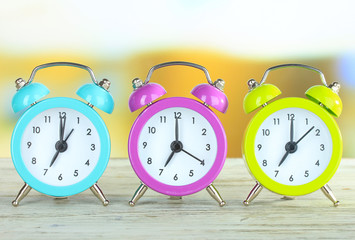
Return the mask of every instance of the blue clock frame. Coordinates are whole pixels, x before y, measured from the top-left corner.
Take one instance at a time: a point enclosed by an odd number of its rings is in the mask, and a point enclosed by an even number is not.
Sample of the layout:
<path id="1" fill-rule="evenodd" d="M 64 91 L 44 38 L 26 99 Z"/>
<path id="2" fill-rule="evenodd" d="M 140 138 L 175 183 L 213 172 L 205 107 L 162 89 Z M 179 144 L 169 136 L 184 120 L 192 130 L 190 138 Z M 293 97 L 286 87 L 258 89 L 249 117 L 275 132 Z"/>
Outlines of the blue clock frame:
<path id="1" fill-rule="evenodd" d="M 36 190 L 44 194 L 59 197 L 63 197 L 77 194 L 89 188 L 97 182 L 104 172 L 108 163 L 111 149 L 110 138 L 106 125 L 98 113 L 88 105 L 76 99 L 64 97 L 56 97 L 43 100 L 27 109 L 18 121 L 14 129 L 11 140 L 11 152 L 13 163 L 18 173 L 27 184 Z M 84 179 L 76 184 L 65 186 L 53 186 L 42 182 L 37 179 L 29 172 L 24 163 L 21 153 L 21 140 L 25 129 L 32 119 L 43 111 L 53 108 L 58 108 L 60 107 L 69 108 L 77 111 L 85 115 L 95 126 L 98 132 L 101 144 L 101 150 L 97 164 L 92 172 Z"/>

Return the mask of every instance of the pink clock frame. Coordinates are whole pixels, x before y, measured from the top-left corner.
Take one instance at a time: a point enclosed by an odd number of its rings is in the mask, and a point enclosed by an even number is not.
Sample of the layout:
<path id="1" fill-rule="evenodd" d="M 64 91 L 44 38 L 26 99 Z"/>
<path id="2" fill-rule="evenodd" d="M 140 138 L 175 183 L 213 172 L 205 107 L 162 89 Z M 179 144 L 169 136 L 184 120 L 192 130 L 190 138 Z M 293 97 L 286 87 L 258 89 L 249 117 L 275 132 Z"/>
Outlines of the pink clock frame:
<path id="1" fill-rule="evenodd" d="M 173 97 L 171 98 L 166 98 L 158 101 L 149 106 L 140 113 L 133 125 L 130 132 L 128 142 L 128 150 L 130 162 L 133 169 L 142 182 L 152 189 L 160 193 L 171 196 L 183 196 L 192 194 L 202 190 L 212 183 L 216 179 L 223 167 L 226 158 L 227 150 L 227 142 L 225 132 L 223 126 L 218 118 L 213 111 L 201 103 L 193 99 L 181 97 Z M 163 110 L 172 107 L 181 107 L 190 109 L 202 115 L 209 123 L 215 132 L 217 140 L 217 151 L 216 158 L 210 170 L 202 178 L 191 184 L 180 186 L 173 186 L 162 183 L 153 178 L 144 168 L 139 158 L 138 149 L 138 143 L 140 134 L 144 126 L 149 119 L 157 113 Z"/>

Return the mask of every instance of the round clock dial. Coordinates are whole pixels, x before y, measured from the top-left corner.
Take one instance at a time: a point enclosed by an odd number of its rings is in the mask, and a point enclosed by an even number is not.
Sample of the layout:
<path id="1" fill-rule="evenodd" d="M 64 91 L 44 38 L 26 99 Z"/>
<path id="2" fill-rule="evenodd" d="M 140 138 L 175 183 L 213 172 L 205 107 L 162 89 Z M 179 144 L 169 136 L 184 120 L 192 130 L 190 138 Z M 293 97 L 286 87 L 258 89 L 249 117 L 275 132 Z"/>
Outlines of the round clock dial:
<path id="1" fill-rule="evenodd" d="M 51 98 L 42 101 L 29 108 L 20 118 L 14 130 L 11 142 L 11 152 L 14 164 L 18 173 L 27 184 L 38 191 L 53 196 L 66 196 L 73 195 L 85 190 L 95 184 L 103 173 L 108 163 L 110 151 L 110 143 L 108 131 L 102 119 L 92 108 L 80 101 L 69 98 Z"/>
<path id="2" fill-rule="evenodd" d="M 208 108 L 199 102 L 186 98 L 176 97 L 161 100 L 146 108 L 139 116 L 132 127 L 128 143 L 130 160 L 133 168 L 140 179 L 147 185 L 154 190 L 167 195 L 180 196 L 191 194 L 201 190 L 211 184 L 218 175 L 223 166 L 226 155 L 226 138 L 222 125 L 214 113 Z"/>
<path id="3" fill-rule="evenodd" d="M 308 194 L 322 187 L 331 179 L 340 163 L 342 148 L 342 143 L 340 131 L 333 117 L 324 109 L 320 106 L 308 100 L 300 98 L 283 98 L 267 105 L 256 114 L 250 122 L 245 134 L 243 146 L 243 153 L 247 164 L 250 171 L 257 181 L 270 190 L 280 194 L 294 196 Z"/>
<path id="4" fill-rule="evenodd" d="M 202 178 L 211 168 L 214 162 L 217 151 L 217 141 L 215 132 L 207 120 L 200 114 L 187 108 L 176 107 L 172 107 L 163 110 L 152 116 L 146 123 L 143 128 L 139 138 L 139 157 L 142 164 L 148 173 L 154 178 L 161 182 L 169 185 L 178 186 L 186 185 L 194 182 Z M 177 130 L 177 138 L 175 135 Z M 171 159 L 168 158 L 172 155 Z"/>
<path id="5" fill-rule="evenodd" d="M 77 183 L 86 178 L 95 167 L 98 161 L 101 147 L 98 132 L 92 122 L 83 114 L 75 110 L 67 108 L 51 108 L 39 114 L 29 122 L 24 131 L 21 142 L 21 152 L 22 158 L 26 167 L 33 176 L 44 183 L 55 186 L 65 186 Z M 63 131 L 63 143 L 60 143 L 61 128 Z"/>
<path id="6" fill-rule="evenodd" d="M 275 181 L 287 185 L 301 185 L 313 181 L 321 175 L 327 167 L 331 158 L 333 145 L 330 133 L 324 122 L 315 114 L 307 110 L 300 108 L 285 108 L 270 115 L 260 126 L 257 132 L 254 145 L 256 158 L 260 167 L 265 173 L 269 177 Z"/>

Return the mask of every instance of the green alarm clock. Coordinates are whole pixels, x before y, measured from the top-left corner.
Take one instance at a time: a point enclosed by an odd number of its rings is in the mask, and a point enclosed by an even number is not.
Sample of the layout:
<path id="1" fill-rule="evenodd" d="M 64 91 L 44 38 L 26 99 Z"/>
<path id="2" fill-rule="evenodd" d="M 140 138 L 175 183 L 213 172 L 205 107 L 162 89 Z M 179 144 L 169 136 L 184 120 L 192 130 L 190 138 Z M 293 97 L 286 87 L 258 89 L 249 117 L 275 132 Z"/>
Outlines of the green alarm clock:
<path id="1" fill-rule="evenodd" d="M 112 113 L 114 106 L 113 98 L 108 91 L 110 83 L 107 79 L 97 82 L 92 70 L 88 67 L 80 64 L 67 62 L 53 62 L 35 67 L 27 83 L 21 78 L 16 80 L 17 91 L 12 100 L 12 107 L 15 113 L 25 110 L 19 119 L 14 129 L 11 141 L 11 153 L 14 166 L 25 183 L 12 204 L 16 207 L 32 188 L 44 194 L 58 198 L 65 197 L 79 193 L 89 188 L 102 202 L 106 206 L 109 202 L 102 192 L 97 183 L 107 166 L 110 154 L 110 138 L 106 125 L 100 116 L 93 108 L 94 106 L 108 113 Z M 36 72 L 41 69 L 56 66 L 69 66 L 83 69 L 89 72 L 93 83 L 82 85 L 76 94 L 85 100 L 84 102 L 71 98 L 63 97 L 57 97 L 40 100 L 50 92 L 43 84 L 33 82 Z"/>
<path id="2" fill-rule="evenodd" d="M 286 64 L 272 67 L 266 70 L 260 84 L 252 79 L 248 81 L 249 91 L 244 99 L 244 109 L 246 113 L 252 112 L 258 108 L 263 107 L 251 120 L 245 132 L 242 148 L 245 161 L 250 173 L 256 180 L 256 184 L 244 202 L 247 206 L 256 197 L 263 187 L 273 192 L 286 196 L 298 196 L 308 194 L 321 189 L 336 207 L 339 203 L 327 184 L 338 168 L 342 154 L 342 137 L 337 124 L 333 117 L 339 117 L 342 110 L 342 102 L 338 94 L 340 86 L 337 82 L 327 85 L 323 74 L 320 70 L 310 66 L 299 64 Z M 292 97 L 279 99 L 270 103 L 270 101 L 282 93 L 275 85 L 265 83 L 268 73 L 273 70 L 286 67 L 299 67 L 318 72 L 323 84 L 314 86 L 308 89 L 305 94 L 308 99 Z"/>

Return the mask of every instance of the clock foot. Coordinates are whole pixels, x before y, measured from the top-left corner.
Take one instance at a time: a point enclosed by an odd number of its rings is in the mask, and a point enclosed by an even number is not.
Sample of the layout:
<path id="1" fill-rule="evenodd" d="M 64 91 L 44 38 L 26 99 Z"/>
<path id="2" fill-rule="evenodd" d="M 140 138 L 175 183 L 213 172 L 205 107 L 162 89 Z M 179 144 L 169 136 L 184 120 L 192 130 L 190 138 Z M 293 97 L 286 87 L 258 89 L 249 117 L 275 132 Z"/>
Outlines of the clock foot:
<path id="1" fill-rule="evenodd" d="M 133 196 L 131 200 L 130 202 L 129 200 L 129 204 L 131 207 L 135 206 L 135 205 L 137 202 L 144 194 L 148 188 L 145 184 L 141 183 L 141 184 L 136 191 Z"/>
<path id="2" fill-rule="evenodd" d="M 12 200 L 12 205 L 15 207 L 17 207 L 22 199 L 27 196 L 27 195 L 30 191 L 32 189 L 26 182 L 23 187 L 20 190 L 17 196 L 13 202 Z"/>
<path id="3" fill-rule="evenodd" d="M 222 198 L 218 191 L 217 190 L 213 185 L 214 184 L 210 184 L 206 189 L 207 191 L 211 196 L 213 198 L 217 201 L 220 207 L 223 207 L 226 203 Z"/>
<path id="4" fill-rule="evenodd" d="M 321 188 L 322 191 L 328 199 L 332 201 L 335 207 L 339 205 L 339 200 L 338 202 L 335 196 L 330 187 L 326 184 Z"/>
<path id="5" fill-rule="evenodd" d="M 169 199 L 172 200 L 181 200 L 182 198 L 182 196 L 169 196 Z"/>
<path id="6" fill-rule="evenodd" d="M 261 184 L 258 182 L 256 182 L 256 184 L 252 189 L 248 196 L 247 196 L 246 200 L 243 201 L 243 204 L 246 206 L 248 206 L 253 199 L 255 199 L 263 188 Z"/>
<path id="7" fill-rule="evenodd" d="M 104 206 L 107 206 L 109 204 L 109 200 L 107 200 L 102 191 L 96 182 L 95 184 L 90 187 L 90 189 L 97 198 L 101 201 Z"/>
<path id="8" fill-rule="evenodd" d="M 283 200 L 294 200 L 297 198 L 294 196 L 284 196 L 280 198 Z"/>

